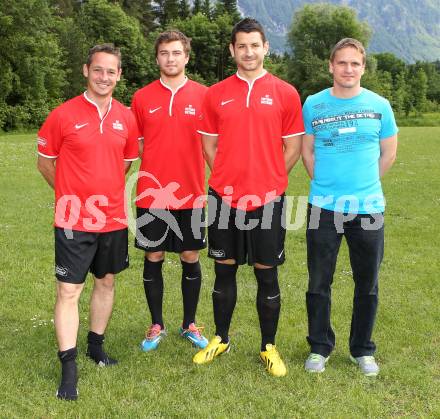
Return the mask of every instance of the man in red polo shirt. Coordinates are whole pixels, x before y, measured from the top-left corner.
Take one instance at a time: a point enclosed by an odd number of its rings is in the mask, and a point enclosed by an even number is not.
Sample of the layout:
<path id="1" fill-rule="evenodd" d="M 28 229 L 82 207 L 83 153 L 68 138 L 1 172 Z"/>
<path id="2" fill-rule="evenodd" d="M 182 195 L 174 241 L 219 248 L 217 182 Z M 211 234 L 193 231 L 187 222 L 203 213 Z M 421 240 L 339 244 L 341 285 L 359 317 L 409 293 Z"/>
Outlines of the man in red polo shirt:
<path id="1" fill-rule="evenodd" d="M 230 51 L 236 62 L 238 70 L 236 74 L 211 87 L 206 94 L 199 131 L 202 135 L 203 144 L 206 160 L 211 170 L 208 208 L 209 212 L 208 220 L 209 256 L 215 259 L 215 282 L 212 296 L 216 329 L 216 335 L 205 349 L 195 355 L 193 361 L 198 364 L 209 362 L 222 353 L 229 351 L 230 346 L 228 334 L 231 320 L 237 297 L 236 274 L 238 265 L 246 263 L 253 266 L 258 285 L 257 304 L 262 339 L 260 357 L 269 373 L 275 376 L 286 375 L 286 368 L 275 346 L 275 339 L 280 309 L 280 292 L 277 275 L 277 266 L 284 262 L 284 249 L 285 227 L 283 209 L 284 195 L 288 182 L 288 174 L 300 156 L 302 135 L 304 131 L 299 96 L 294 87 L 270 74 L 262 66 L 269 47 L 262 27 L 255 19 L 247 18 L 237 23 L 232 32 Z"/>
<path id="2" fill-rule="evenodd" d="M 135 246 L 145 252 L 143 279 L 145 293 L 151 316 L 151 323 L 141 344 L 142 351 L 155 350 L 166 333 L 162 314 L 163 286 L 162 266 L 166 252 L 179 253 L 182 267 L 181 287 L 183 300 L 183 318 L 179 333 L 197 347 L 204 348 L 208 343 L 194 323 L 201 285 L 201 269 L 199 261 L 199 250 L 205 247 L 204 202 L 197 198 L 204 194 L 205 168 L 200 137 L 196 130 L 197 119 L 201 111 L 202 102 L 207 88 L 186 78 L 185 67 L 189 60 L 190 40 L 181 32 L 173 30 L 161 33 L 155 43 L 156 60 L 160 71 L 160 78 L 137 91 L 133 97 L 132 106 L 141 134 L 142 161 L 137 186 L 137 229 Z"/>
<path id="3" fill-rule="evenodd" d="M 57 279 L 57 296 L 55 308 L 55 327 L 59 350 L 58 355 L 62 364 L 62 378 L 57 393 L 57 398 L 76 401 L 78 394 L 77 388 L 76 343 L 79 324 L 78 303 L 88 271 L 92 272 L 95 278 L 90 305 L 90 326 L 87 355 L 101 367 L 117 363 L 106 354 L 103 349 L 104 333 L 112 312 L 114 293 L 114 275 L 128 267 L 128 235 L 124 202 L 125 174 L 129 169 L 132 161 L 138 158 L 138 132 L 135 119 L 129 109 L 112 98 L 112 93 L 121 74 L 121 52 L 111 44 L 102 44 L 90 49 L 87 62 L 83 67 L 83 73 L 87 80 L 87 89 L 83 94 L 68 101 L 52 111 L 38 133 L 38 168 L 48 183 L 55 191 L 55 275 Z"/>

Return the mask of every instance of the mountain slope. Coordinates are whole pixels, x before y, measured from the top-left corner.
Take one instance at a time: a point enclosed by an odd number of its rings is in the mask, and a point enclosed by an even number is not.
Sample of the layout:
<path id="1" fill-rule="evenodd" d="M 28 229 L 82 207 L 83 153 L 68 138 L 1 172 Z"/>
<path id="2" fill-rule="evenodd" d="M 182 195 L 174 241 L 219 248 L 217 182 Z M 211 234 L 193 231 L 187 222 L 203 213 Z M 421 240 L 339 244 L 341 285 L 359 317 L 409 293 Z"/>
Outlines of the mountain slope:
<path id="1" fill-rule="evenodd" d="M 368 22 L 373 31 L 369 46 L 370 52 L 391 52 L 409 62 L 413 62 L 417 60 L 430 61 L 440 59 L 440 0 L 378 0 L 329 0 L 328 3 L 339 5 L 349 6 L 357 10 L 359 19 Z M 286 35 L 290 27 L 294 12 L 305 4 L 316 3 L 323 3 L 318 0 L 238 0 L 238 6 L 243 15 L 256 17 L 266 27 L 273 50 L 282 51 L 286 49 Z"/>

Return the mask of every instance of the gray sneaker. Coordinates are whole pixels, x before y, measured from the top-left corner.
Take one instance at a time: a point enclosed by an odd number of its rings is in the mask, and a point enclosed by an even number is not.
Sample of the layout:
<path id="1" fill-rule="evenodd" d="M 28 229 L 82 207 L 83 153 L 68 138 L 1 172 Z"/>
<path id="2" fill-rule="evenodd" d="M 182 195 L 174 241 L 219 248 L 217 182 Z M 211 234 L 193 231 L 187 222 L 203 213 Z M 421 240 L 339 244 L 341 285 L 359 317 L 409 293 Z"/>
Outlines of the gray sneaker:
<path id="1" fill-rule="evenodd" d="M 330 357 L 325 357 L 319 354 L 314 353 L 310 353 L 308 357 L 305 362 L 305 369 L 307 372 L 314 373 L 321 373 L 325 371 L 325 365 L 329 358 Z"/>
<path id="2" fill-rule="evenodd" d="M 350 358 L 352 362 L 358 365 L 361 371 L 365 376 L 370 377 L 374 377 L 378 375 L 379 371 L 379 367 L 376 362 L 374 357 L 372 356 L 366 356 L 356 357 L 356 358 L 350 355 Z"/>

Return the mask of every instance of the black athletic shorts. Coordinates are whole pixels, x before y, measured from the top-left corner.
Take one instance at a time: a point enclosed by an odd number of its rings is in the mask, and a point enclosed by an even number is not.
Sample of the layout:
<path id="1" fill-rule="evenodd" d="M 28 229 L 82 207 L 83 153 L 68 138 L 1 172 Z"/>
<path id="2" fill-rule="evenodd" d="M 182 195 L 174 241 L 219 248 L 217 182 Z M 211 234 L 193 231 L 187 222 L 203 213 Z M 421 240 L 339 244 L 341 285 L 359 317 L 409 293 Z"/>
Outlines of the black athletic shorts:
<path id="1" fill-rule="evenodd" d="M 208 192 L 208 239 L 209 245 L 208 256 L 217 260 L 235 259 L 238 265 L 247 263 L 252 266 L 256 263 L 269 266 L 277 266 L 282 264 L 285 259 L 284 246 L 286 230 L 285 225 L 282 221 L 285 216 L 283 212 L 284 194 L 273 201 L 252 211 L 243 211 L 229 206 L 211 187 Z"/>
<path id="2" fill-rule="evenodd" d="M 205 208 L 175 210 L 157 209 L 149 209 L 137 207 L 137 225 L 136 232 L 135 247 L 148 252 L 162 251 L 180 253 L 184 251 L 199 250 L 206 247 Z"/>
<path id="3" fill-rule="evenodd" d="M 89 270 L 96 278 L 103 278 L 107 273 L 116 274 L 124 270 L 129 266 L 128 246 L 128 229 L 124 229 L 110 232 L 100 233 L 87 232 L 71 230 L 55 227 L 55 275 L 58 280 L 63 282 L 79 284 L 84 282 Z"/>

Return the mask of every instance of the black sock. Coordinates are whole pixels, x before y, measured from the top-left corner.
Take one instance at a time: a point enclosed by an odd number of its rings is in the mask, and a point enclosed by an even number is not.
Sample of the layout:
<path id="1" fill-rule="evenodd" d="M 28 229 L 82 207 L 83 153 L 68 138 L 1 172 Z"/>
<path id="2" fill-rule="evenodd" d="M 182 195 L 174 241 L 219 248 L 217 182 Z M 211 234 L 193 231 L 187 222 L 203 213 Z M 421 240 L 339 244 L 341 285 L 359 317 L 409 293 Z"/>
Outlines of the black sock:
<path id="1" fill-rule="evenodd" d="M 279 283 L 278 285 L 277 267 L 273 267 L 268 269 L 260 269 L 254 268 L 254 272 L 257 280 L 258 287 L 256 303 L 260 324 L 261 335 L 262 339 L 261 346 L 261 351 L 266 351 L 266 343 L 275 344 L 275 337 L 278 323 L 281 304 Z"/>
<path id="2" fill-rule="evenodd" d="M 216 334 L 222 338 L 222 343 L 227 343 L 229 340 L 229 329 L 237 298 L 237 293 L 236 274 L 238 267 L 236 264 L 232 265 L 222 264 L 215 262 L 215 273 L 216 275 L 215 282 L 212 294 L 214 317 L 216 328 Z"/>
<path id="3" fill-rule="evenodd" d="M 195 322 L 195 318 L 201 285 L 201 267 L 199 262 L 191 263 L 181 261 L 182 267 L 182 279 L 181 286 L 183 302 L 183 321 L 182 326 L 184 329 L 188 329 L 189 324 Z"/>
<path id="4" fill-rule="evenodd" d="M 77 348 L 75 347 L 64 351 L 59 351 L 58 356 L 61 362 L 62 366 L 62 373 L 61 382 L 57 392 L 57 398 L 64 400 L 77 400 L 78 395 L 77 386 L 78 377 L 77 376 L 77 364 L 76 366 Z"/>
<path id="5" fill-rule="evenodd" d="M 103 349 L 104 335 L 100 335 L 94 332 L 90 331 L 89 330 L 87 338 L 88 343 L 87 356 L 94 360 L 97 365 L 101 366 L 105 366 L 117 364 L 117 360 L 108 357 L 108 356 Z"/>
<path id="6" fill-rule="evenodd" d="M 144 262 L 143 281 L 145 293 L 150 312 L 151 314 L 152 324 L 159 324 L 163 330 L 164 326 L 162 314 L 162 309 L 164 286 L 163 282 L 162 269 L 163 260 L 158 262 L 152 262 L 145 258 Z"/>

